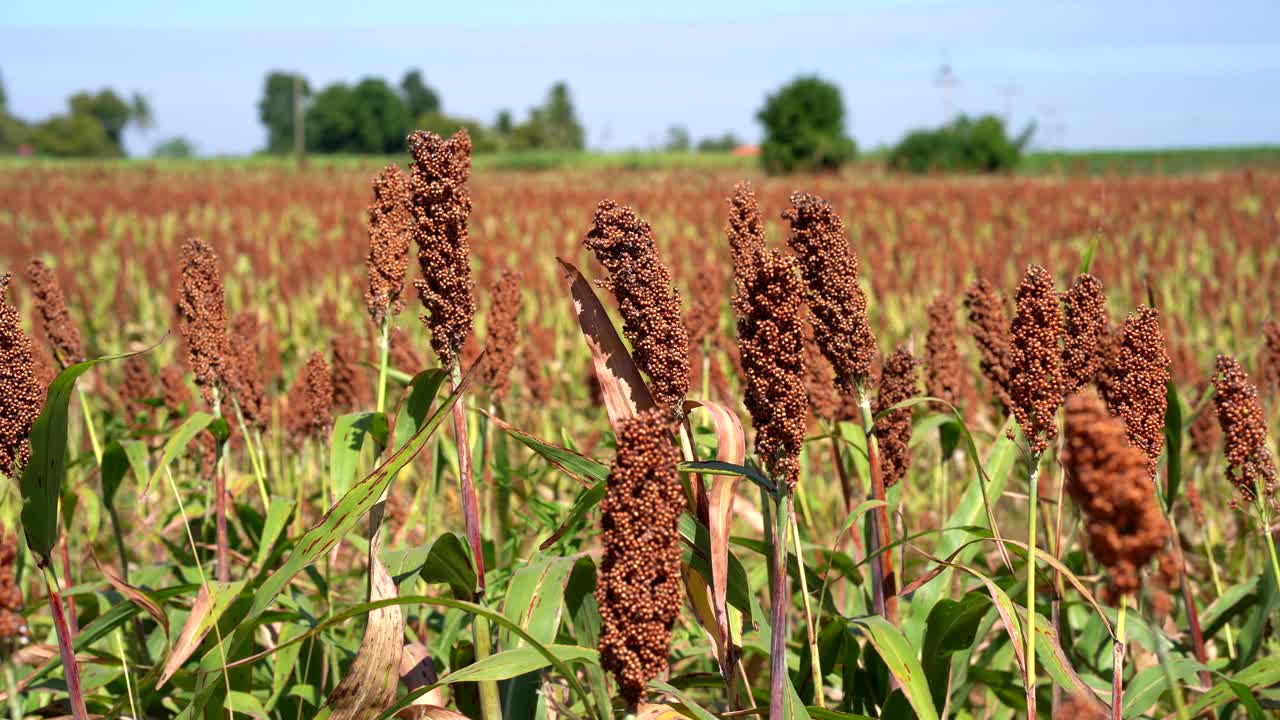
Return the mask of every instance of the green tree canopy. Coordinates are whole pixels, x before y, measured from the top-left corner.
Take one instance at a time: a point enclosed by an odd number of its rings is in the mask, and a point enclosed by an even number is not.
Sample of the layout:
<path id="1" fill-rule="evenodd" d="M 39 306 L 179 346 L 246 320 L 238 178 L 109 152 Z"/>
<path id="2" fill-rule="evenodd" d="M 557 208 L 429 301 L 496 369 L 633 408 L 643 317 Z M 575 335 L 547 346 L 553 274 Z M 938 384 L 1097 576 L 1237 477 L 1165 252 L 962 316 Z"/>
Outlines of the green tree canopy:
<path id="1" fill-rule="evenodd" d="M 939 171 L 962 172 L 1000 172 L 1015 169 L 1020 162 L 1023 151 L 1034 129 L 1030 126 L 1017 138 L 1009 138 L 1002 120 L 994 115 L 985 115 L 975 119 L 963 115 L 951 123 L 936 129 L 911 131 L 892 150 L 887 161 L 889 167 L 894 170 L 915 173 L 925 173 Z"/>
<path id="2" fill-rule="evenodd" d="M 195 157 L 197 153 L 194 144 L 184 137 L 179 136 L 167 139 L 157 144 L 152 151 L 152 156 L 159 158 L 188 158 Z"/>
<path id="3" fill-rule="evenodd" d="M 856 144 L 845 135 L 845 110 L 839 88 L 815 75 L 795 79 L 767 98 L 757 117 L 766 132 L 760 155 L 766 171 L 775 173 L 834 169 L 856 156 Z"/>
<path id="4" fill-rule="evenodd" d="M 123 131 L 135 117 L 133 107 L 111 89 L 104 89 L 97 93 L 81 92 L 74 94 L 69 101 L 72 116 L 84 116 L 94 119 L 100 124 L 110 141 L 117 146 L 122 146 Z"/>
<path id="5" fill-rule="evenodd" d="M 295 74 L 278 71 L 273 71 L 265 78 L 262 95 L 258 103 L 259 118 L 267 130 L 267 152 L 282 153 L 291 151 L 294 145 L 294 82 Z M 311 93 L 310 85 L 303 78 L 301 92 L 304 103 Z"/>
<path id="6" fill-rule="evenodd" d="M 441 113 L 441 103 L 437 92 L 425 83 L 421 71 L 414 69 L 405 73 L 400 84 L 400 88 L 407 111 L 410 117 L 416 118 L 426 113 Z"/>
<path id="7" fill-rule="evenodd" d="M 329 85 L 314 97 L 306 113 L 306 139 L 309 150 L 324 153 L 354 153 L 387 154 L 404 150 L 404 141 L 410 129 L 410 116 L 400 96 L 381 78 L 365 78 L 353 87 L 340 83 Z"/>
<path id="8" fill-rule="evenodd" d="M 30 143 L 38 154 L 59 157 L 108 157 L 122 155 L 120 145 L 113 141 L 102 124 L 92 115 L 74 112 L 67 115 L 54 116 L 34 126 L 30 134 Z"/>

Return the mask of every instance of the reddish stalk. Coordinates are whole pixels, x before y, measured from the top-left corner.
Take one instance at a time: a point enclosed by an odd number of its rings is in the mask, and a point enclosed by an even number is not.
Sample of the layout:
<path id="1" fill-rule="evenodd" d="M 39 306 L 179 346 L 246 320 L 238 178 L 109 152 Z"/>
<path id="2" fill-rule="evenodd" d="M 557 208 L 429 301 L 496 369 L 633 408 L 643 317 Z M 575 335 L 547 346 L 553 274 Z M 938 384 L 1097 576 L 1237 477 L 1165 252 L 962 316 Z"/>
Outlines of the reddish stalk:
<path id="1" fill-rule="evenodd" d="M 216 528 L 215 575 L 219 582 L 228 582 L 231 576 L 230 571 L 230 556 L 226 512 L 226 474 L 220 457 L 214 477 L 214 490 L 215 500 L 214 505 Z M 222 444 L 219 440 L 219 455 L 221 455 Z"/>
<path id="2" fill-rule="evenodd" d="M 869 556 L 881 552 L 876 562 L 872 563 L 873 579 L 873 602 L 876 612 L 896 625 L 897 619 L 897 598 L 892 553 L 885 549 L 890 545 L 889 518 L 887 503 L 873 510 L 869 516 L 871 541 L 867 551 Z M 860 382 L 857 386 L 859 408 L 866 441 L 872 498 L 886 503 L 886 491 L 879 454 L 878 443 L 873 430 L 873 421 L 868 399 Z"/>
<path id="3" fill-rule="evenodd" d="M 478 501 L 472 478 L 472 461 L 467 422 L 464 396 L 459 396 L 452 409 L 453 417 L 453 427 L 459 467 L 459 489 L 464 518 L 465 531 L 474 560 L 478 583 L 478 593 L 482 598 L 486 591 L 485 570 L 481 537 Z M 461 383 L 460 371 L 455 363 L 452 372 L 453 384 L 455 391 Z"/>
<path id="4" fill-rule="evenodd" d="M 64 581 L 69 587 L 72 586 L 71 566 L 69 555 L 69 541 L 64 531 L 62 538 L 60 552 L 62 563 L 62 569 Z M 67 613 L 67 619 L 72 639 L 79 634 L 77 614 L 75 605 L 74 598 L 66 597 Z"/>
<path id="5" fill-rule="evenodd" d="M 88 720 L 89 717 L 85 703 L 79 668 L 72 643 L 72 636 L 63 607 L 63 599 L 57 588 L 57 581 L 51 569 L 46 566 L 42 568 L 59 647 L 72 715 L 75 720 Z"/>

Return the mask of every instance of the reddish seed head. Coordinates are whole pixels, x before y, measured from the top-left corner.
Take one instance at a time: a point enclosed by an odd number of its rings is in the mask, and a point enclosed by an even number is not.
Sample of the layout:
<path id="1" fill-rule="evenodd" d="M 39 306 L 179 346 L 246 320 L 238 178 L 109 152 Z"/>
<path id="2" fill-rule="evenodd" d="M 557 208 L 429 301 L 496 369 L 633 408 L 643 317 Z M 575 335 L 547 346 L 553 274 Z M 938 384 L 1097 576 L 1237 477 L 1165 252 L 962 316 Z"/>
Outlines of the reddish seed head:
<path id="1" fill-rule="evenodd" d="M 660 260 L 651 226 L 639 218 L 632 209 L 604 199 L 597 207 L 592 226 L 583 243 L 609 273 L 609 277 L 597 283 L 613 293 L 624 321 L 623 331 L 632 346 L 635 363 L 650 377 L 650 390 L 656 403 L 672 413 L 679 412 L 689 389 L 688 335 L 680 309 L 680 295 L 672 285 L 670 270 Z"/>
<path id="2" fill-rule="evenodd" d="M 667 669 L 672 627 L 679 614 L 683 595 L 680 586 L 681 545 L 677 522 L 686 505 L 677 469 L 678 453 L 671 438 L 675 428 L 671 415 L 656 407 L 625 422 L 618 435 L 617 450 L 600 507 L 603 549 L 596 592 L 602 623 L 599 646 L 602 667 L 614 674 L 621 694 L 631 703 L 639 702 L 649 681 Z"/>
<path id="3" fill-rule="evenodd" d="M 16 479 L 29 460 L 30 450 L 28 438 L 32 425 L 41 412 L 45 398 L 44 388 L 36 382 L 32 357 L 32 343 L 22 330 L 18 310 L 8 302 L 8 285 L 10 276 L 6 274 L 0 280 L 0 474 Z"/>
<path id="4" fill-rule="evenodd" d="M 991 386 L 991 390 L 1006 409 L 1013 405 L 1009 395 L 1009 351 L 1010 346 L 1009 325 L 1005 310 L 1005 298 L 997 288 L 984 278 L 980 278 L 965 294 L 965 304 L 972 333 L 980 352 L 980 370 Z"/>
<path id="5" fill-rule="evenodd" d="M 1154 486 L 1147 474 L 1145 454 L 1128 443 L 1124 424 L 1108 414 L 1103 405 L 1092 391 L 1071 396 L 1066 403 L 1063 463 L 1068 493 L 1084 513 L 1091 554 L 1107 568 L 1112 592 L 1119 594 L 1134 594 L 1140 587 L 1139 570 L 1165 546 L 1169 528 L 1160 511 L 1154 493 Z"/>
<path id="6" fill-rule="evenodd" d="M 957 348 L 955 315 L 956 307 L 951 296 L 939 293 L 928 306 L 928 327 L 926 339 L 926 391 L 929 396 L 938 398 L 957 408 L 961 401 L 961 386 L 964 376 L 964 368 Z M 950 412 L 950 408 L 939 403 L 933 403 L 934 409 L 940 412 Z"/>
<path id="7" fill-rule="evenodd" d="M 405 302 L 402 296 L 408 263 L 408 253 L 415 226 L 410 178 L 399 166 L 391 165 L 383 169 L 373 183 L 374 198 L 367 211 L 369 230 L 369 252 L 366 262 L 368 273 L 368 287 L 365 297 L 370 315 L 376 325 L 380 325 L 388 314 L 397 315 L 404 309 Z"/>
<path id="8" fill-rule="evenodd" d="M 490 388 L 494 402 L 501 402 L 510 390 L 510 376 L 520 339 L 518 321 L 522 303 L 521 276 L 509 270 L 504 272 L 492 289 L 490 305 L 486 325 L 486 354 L 482 374 L 483 384 Z"/>
<path id="9" fill-rule="evenodd" d="M 399 327 L 395 327 L 390 330 L 389 341 L 389 357 L 392 367 L 411 376 L 420 372 L 425 368 L 425 364 L 406 331 Z"/>
<path id="10" fill-rule="evenodd" d="M 460 130 L 447 140 L 431 132 L 418 131 L 409 136 L 408 141 L 413 160 L 411 183 L 415 238 L 418 248 L 418 260 L 421 276 L 414 284 L 426 313 L 421 319 L 431 332 L 431 344 L 444 366 L 452 366 L 472 329 L 475 307 L 471 274 L 468 221 L 471 209 L 471 198 L 467 188 L 471 162 L 471 139 L 465 130 Z"/>
<path id="11" fill-rule="evenodd" d="M 67 367 L 85 360 L 79 328 L 71 318 L 63 292 L 52 269 L 39 259 L 32 259 L 27 269 L 27 277 L 30 284 L 48 343 L 62 367 Z"/>
<path id="12" fill-rule="evenodd" d="M 164 367 L 160 373 L 162 398 L 165 406 L 173 417 L 178 417 L 186 413 L 190 406 L 192 394 L 185 382 L 185 373 L 180 365 L 174 363 Z"/>
<path id="13" fill-rule="evenodd" d="M 363 355 L 360 339 L 348 331 L 332 339 L 331 346 L 333 361 L 331 371 L 333 406 L 337 412 L 350 412 L 367 405 L 372 393 L 367 371 L 360 361 Z"/>
<path id="14" fill-rule="evenodd" d="M 1099 383 L 1109 411 L 1124 421 L 1130 443 L 1145 453 L 1148 459 L 1148 476 L 1154 480 L 1164 442 L 1164 421 L 1167 408 L 1167 385 L 1170 379 L 1170 362 L 1157 310 L 1140 305 L 1136 313 L 1130 314 L 1112 342 L 1103 371 L 1104 381 Z"/>
<path id="15" fill-rule="evenodd" d="M 288 392 L 286 424 L 291 440 L 295 447 L 300 447 L 309 438 L 322 439 L 332 425 L 333 401 L 333 388 L 328 365 L 320 352 L 314 352 L 298 374 Z"/>
<path id="16" fill-rule="evenodd" d="M 732 250 L 735 277 L 743 277 L 750 272 L 745 266 L 754 258 L 755 250 L 764 248 L 765 232 L 756 197 L 750 183 L 744 181 L 735 185 L 733 194 L 728 200 L 729 210 L 726 232 Z"/>
<path id="17" fill-rule="evenodd" d="M 223 283 L 217 257 L 211 247 L 198 238 L 191 238 L 183 243 L 180 256 L 181 282 L 177 307 L 179 330 L 187 349 L 188 363 L 206 402 L 214 404 L 214 392 L 227 384 L 230 371 L 228 364 L 229 347 Z"/>
<path id="18" fill-rule="evenodd" d="M 18 551 L 18 541 L 17 534 L 0 523 L 0 646 L 7 652 L 12 650 L 14 642 L 24 640 L 29 633 L 23 614 L 23 592 L 17 581 L 15 570 Z"/>
<path id="19" fill-rule="evenodd" d="M 1265 370 L 1263 387 L 1273 392 L 1280 391 L 1280 320 L 1271 320 L 1263 323 L 1264 347 L 1264 356 L 1262 364 Z"/>
<path id="20" fill-rule="evenodd" d="M 878 352 L 877 342 L 868 322 L 866 297 L 858 284 L 859 261 L 849 244 L 841 218 L 825 200 L 805 192 L 791 195 L 791 207 L 782 215 L 791 225 L 789 244 L 799 259 L 807 291 L 808 303 L 815 319 L 815 339 L 835 371 L 837 385 L 844 393 L 852 393 L 856 383 L 871 376 L 873 361 Z"/>
<path id="21" fill-rule="evenodd" d="M 1064 294 L 1065 310 L 1065 334 L 1063 351 L 1064 397 L 1073 394 L 1095 379 L 1102 365 L 1103 357 L 1103 344 L 1109 332 L 1109 322 L 1101 283 L 1094 275 L 1084 274 L 1077 277 L 1069 291 Z"/>
<path id="22" fill-rule="evenodd" d="M 918 396 L 917 361 L 906 348 L 899 346 L 895 352 L 884 360 L 874 410 L 875 415 L 874 430 L 879 448 L 885 487 L 891 487 L 899 482 L 905 475 L 911 461 L 910 444 L 912 429 L 912 411 L 910 407 L 888 410 L 893 406 Z"/>
<path id="23" fill-rule="evenodd" d="M 1258 391 L 1236 359 L 1226 355 L 1219 355 L 1216 366 L 1214 403 L 1224 438 L 1224 452 L 1228 464 L 1227 476 L 1236 487 L 1239 495 L 1248 504 L 1258 499 L 1259 490 L 1273 505 L 1277 481 L 1273 458 L 1267 444 L 1265 415 L 1258 398 Z"/>
<path id="24" fill-rule="evenodd" d="M 265 429 L 271 418 L 267 405 L 266 392 L 260 361 L 262 354 L 262 328 L 256 315 L 251 312 L 243 312 L 232 322 L 229 365 L 232 370 L 229 374 L 229 388 L 243 415 L 247 425 Z"/>
<path id="25" fill-rule="evenodd" d="M 1014 413 L 1025 437 L 1033 452 L 1042 452 L 1057 434 L 1056 413 L 1062 401 L 1063 373 L 1061 368 L 1063 324 L 1062 311 L 1051 277 L 1042 266 L 1033 265 L 1028 268 L 1018 287 L 1015 298 L 1017 310 L 1010 330 L 1011 342 L 1009 357 L 1009 391 Z"/>

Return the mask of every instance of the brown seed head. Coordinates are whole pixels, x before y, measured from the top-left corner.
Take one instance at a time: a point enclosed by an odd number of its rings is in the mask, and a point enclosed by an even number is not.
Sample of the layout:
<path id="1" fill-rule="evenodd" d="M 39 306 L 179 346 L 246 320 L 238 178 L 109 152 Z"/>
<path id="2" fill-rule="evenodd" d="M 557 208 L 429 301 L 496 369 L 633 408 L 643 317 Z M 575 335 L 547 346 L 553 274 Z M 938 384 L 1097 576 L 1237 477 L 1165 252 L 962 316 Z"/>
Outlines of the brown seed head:
<path id="1" fill-rule="evenodd" d="M 1227 476 L 1236 487 L 1240 497 L 1248 504 L 1258 499 L 1258 489 L 1273 506 L 1277 480 L 1273 458 L 1267 444 L 1265 416 L 1258 398 L 1258 391 L 1236 359 L 1226 355 L 1219 355 L 1217 359 L 1217 373 L 1214 378 L 1215 390 L 1214 400 L 1218 421 L 1224 436 L 1224 453 L 1228 462 Z"/>
<path id="2" fill-rule="evenodd" d="M 824 199 L 805 193 L 793 193 L 790 199 L 791 207 L 782 215 L 791 225 L 789 244 L 799 258 L 806 287 L 808 303 L 815 319 L 815 337 L 835 372 L 837 386 L 845 393 L 852 393 L 856 383 L 871 376 L 872 363 L 878 352 L 876 339 L 868 322 L 866 297 L 858 284 L 859 262 L 848 241 L 841 218 Z"/>
<path id="3" fill-rule="evenodd" d="M 1271 392 L 1280 391 L 1280 320 L 1271 320 L 1264 323 L 1263 330 L 1265 344 L 1263 365 L 1265 372 L 1263 386 Z"/>
<path id="4" fill-rule="evenodd" d="M 964 304 L 968 312 L 968 318 L 973 336 L 980 352 L 980 369 L 990 385 L 993 393 L 1006 409 L 1013 405 L 1009 394 L 1009 364 L 1010 344 L 1009 325 L 1005 311 L 1005 299 L 1001 291 L 984 278 L 979 278 L 975 284 L 966 291 Z"/>
<path id="5" fill-rule="evenodd" d="M 744 181 L 735 185 L 733 194 L 728 200 L 729 210 L 726 232 L 733 254 L 733 266 L 735 270 L 735 277 L 743 277 L 747 271 L 745 267 L 754 257 L 756 249 L 764 249 L 765 231 L 757 200 L 750 183 Z"/>
<path id="6" fill-rule="evenodd" d="M 22 590 L 17 581 L 15 570 L 18 551 L 17 534 L 0 523 L 0 654 L 7 656 L 16 641 L 23 641 L 29 633 L 23 614 L 24 599 Z"/>
<path id="7" fill-rule="evenodd" d="M 186 413 L 191 407 L 192 394 L 185 382 L 185 374 L 181 366 L 175 362 L 164 367 L 160 372 L 161 392 L 164 404 L 172 416 L 178 417 Z"/>
<path id="8" fill-rule="evenodd" d="M 241 411 L 247 425 L 265 429 L 270 419 L 270 412 L 267 404 L 266 391 L 260 361 L 262 354 L 262 327 L 256 315 L 249 310 L 237 316 L 232 323 L 230 353 L 228 360 L 231 371 L 228 375 L 229 388 Z"/>
<path id="9" fill-rule="evenodd" d="M 1190 448 L 1193 453 L 1203 458 L 1207 458 L 1218 450 L 1221 432 L 1218 424 L 1215 410 L 1211 407 L 1206 406 L 1201 408 L 1192 421 L 1188 430 L 1190 437 Z M 1210 384 L 1206 379 L 1197 384 L 1196 397 L 1203 399 Z"/>
<path id="10" fill-rule="evenodd" d="M 1164 446 L 1164 422 L 1167 406 L 1167 384 L 1170 378 L 1170 361 L 1157 310 L 1140 305 L 1137 312 L 1129 315 L 1114 340 L 1104 369 L 1105 381 L 1099 384 L 1108 408 L 1112 414 L 1124 420 L 1130 443 L 1146 454 L 1150 479 L 1155 479 L 1159 456 Z"/>
<path id="11" fill-rule="evenodd" d="M 804 439 L 808 407 L 804 337 L 807 311 L 804 300 L 804 284 L 798 274 L 798 261 L 775 250 L 757 249 L 754 258 L 746 265 L 751 268 L 749 277 L 737 277 L 739 292 L 733 300 L 738 320 L 738 345 L 745 382 L 744 399 L 755 429 L 755 450 L 776 478 L 783 479 L 792 491 L 799 480 L 799 455 Z"/>
<path id="12" fill-rule="evenodd" d="M 413 376 L 425 369 L 425 364 L 406 331 L 398 327 L 394 327 L 390 330 L 389 341 L 389 357 L 392 367 Z"/>
<path id="13" fill-rule="evenodd" d="M 1087 391 L 1070 397 L 1066 405 L 1063 463 L 1068 492 L 1085 516 L 1091 554 L 1107 569 L 1114 594 L 1134 594 L 1140 587 L 1139 570 L 1164 547 L 1169 530 L 1156 501 L 1153 484 L 1147 475 L 1145 455 L 1127 441 L 1124 423 L 1109 415 L 1095 394 Z"/>
<path id="14" fill-rule="evenodd" d="M 368 309 L 374 324 L 380 326 L 387 314 L 398 315 L 404 308 L 405 302 L 402 296 L 408 263 L 408 251 L 414 232 L 413 198 L 409 176 L 398 165 L 390 165 L 383 169 L 373 183 L 373 202 L 369 205 L 367 213 L 369 228 L 369 251 L 366 263 L 368 271 L 368 288 L 365 296 Z"/>
<path id="15" fill-rule="evenodd" d="M 313 352 L 290 388 L 287 397 L 288 406 L 286 424 L 291 440 L 295 447 L 300 447 L 309 438 L 323 439 L 332 425 L 333 401 L 334 392 L 328 365 L 320 352 Z"/>
<path id="16" fill-rule="evenodd" d="M 1069 290 L 1063 297 L 1065 305 L 1065 334 L 1063 352 L 1064 397 L 1076 393 L 1086 384 L 1094 380 L 1102 365 L 1104 351 L 1102 346 L 1109 331 L 1109 322 L 1101 282 L 1092 274 L 1083 274 L 1077 277 Z"/>
<path id="17" fill-rule="evenodd" d="M 816 342 L 811 315 L 809 315 L 804 325 L 805 381 L 809 405 L 814 417 L 829 420 L 841 419 L 842 398 L 835 385 L 834 370 Z"/>
<path id="18" fill-rule="evenodd" d="M 32 259 L 27 269 L 27 277 L 33 293 L 47 340 L 62 368 L 84 361 L 85 357 L 79 328 L 71 317 L 64 294 L 52 269 L 39 259 Z"/>
<path id="19" fill-rule="evenodd" d="M 447 367 L 454 364 L 467 336 L 471 333 L 475 311 L 471 273 L 468 222 L 471 209 L 471 198 L 467 188 L 471 162 L 471 139 L 465 129 L 459 129 L 448 141 L 431 132 L 418 131 L 409 136 L 408 143 L 414 160 L 411 175 L 414 228 L 421 278 L 415 281 L 415 286 L 426 313 L 421 319 L 431 332 L 431 344 L 442 364 Z"/>
<path id="20" fill-rule="evenodd" d="M 492 289 L 490 305 L 486 325 L 486 354 L 482 371 L 482 383 L 490 388 L 494 402 L 501 402 L 509 392 L 511 381 L 510 377 L 520 339 L 518 319 L 522 304 L 521 275 L 509 270 L 504 272 Z"/>
<path id="21" fill-rule="evenodd" d="M 338 412 L 350 412 L 365 406 L 371 396 L 371 387 L 366 370 L 361 363 L 362 351 L 360 339 L 348 330 L 332 339 L 331 346 L 333 361 L 331 371 L 332 395 L 333 409 Z"/>
<path id="22" fill-rule="evenodd" d="M 939 398 L 957 409 L 961 403 L 961 386 L 964 375 L 964 368 L 958 351 L 956 338 L 957 334 L 955 319 L 956 309 L 954 301 L 950 295 L 938 294 L 928 306 L 928 327 L 926 339 L 926 391 L 929 396 Z M 950 408 L 939 403 L 931 403 L 937 412 L 950 412 Z"/>
<path id="23" fill-rule="evenodd" d="M 600 507 L 603 551 L 596 592 L 602 623 L 599 645 L 602 667 L 614 674 L 621 694 L 632 704 L 642 698 L 647 682 L 667 670 L 672 626 L 678 617 L 683 596 L 680 586 L 681 545 L 677 523 L 685 505 L 681 483 L 676 469 L 678 454 L 671 438 L 674 428 L 671 415 L 656 407 L 625 422 L 618 436 L 617 450 Z"/>
<path id="24" fill-rule="evenodd" d="M 6 274 L 0 280 L 0 474 L 16 479 L 29 461 L 30 449 L 28 438 L 32 426 L 42 409 L 45 398 L 45 390 L 35 379 L 31 341 L 22 330 L 18 310 L 8 302 L 8 285 L 10 276 Z"/>
<path id="25" fill-rule="evenodd" d="M 905 347 L 899 346 L 893 354 L 884 359 L 874 409 L 877 418 L 874 423 L 874 431 L 879 447 L 882 471 L 885 487 L 892 487 L 904 477 L 911 461 L 911 455 L 909 446 L 912 432 L 912 411 L 910 407 L 888 410 L 895 405 L 918 396 L 917 361 Z"/>
<path id="26" fill-rule="evenodd" d="M 690 346 L 701 348 L 715 335 L 719 327 L 720 313 L 723 301 L 723 285 L 720 275 L 713 269 L 702 269 L 694 275 L 691 285 L 691 306 L 686 316 L 685 323 L 688 329 Z"/>
<path id="27" fill-rule="evenodd" d="M 229 372 L 228 363 L 229 348 L 223 284 L 217 256 L 209 245 L 194 236 L 183 243 L 180 256 L 181 268 L 181 283 L 177 305 L 179 332 L 186 346 L 189 365 L 206 402 L 214 404 L 214 390 L 227 384 Z"/>
<path id="28" fill-rule="evenodd" d="M 1017 310 L 1010 330 L 1011 342 L 1009 357 L 1009 390 L 1015 416 L 1022 431 L 1033 452 L 1042 452 L 1057 434 L 1056 413 L 1062 401 L 1061 390 L 1063 386 L 1062 355 L 1063 320 L 1061 307 L 1050 274 L 1042 266 L 1032 265 L 1027 270 L 1017 289 L 1015 299 Z"/>
<path id="29" fill-rule="evenodd" d="M 688 334 L 681 313 L 679 292 L 672 286 L 670 270 L 659 259 L 651 225 L 639 218 L 632 209 L 604 199 L 597 207 L 592 228 L 585 237 L 584 245 L 610 274 L 607 279 L 598 281 L 598 285 L 611 291 L 614 295 L 624 322 L 623 331 L 632 346 L 635 363 L 650 377 L 650 390 L 656 403 L 671 413 L 679 412 L 689 389 Z"/>
<path id="30" fill-rule="evenodd" d="M 125 360 L 123 368 L 123 377 L 120 387 L 120 393 L 126 404 L 126 408 L 131 423 L 136 423 L 149 413 L 150 408 L 145 401 L 155 397 L 154 386 L 154 377 L 146 358 L 141 355 L 133 355 Z"/>

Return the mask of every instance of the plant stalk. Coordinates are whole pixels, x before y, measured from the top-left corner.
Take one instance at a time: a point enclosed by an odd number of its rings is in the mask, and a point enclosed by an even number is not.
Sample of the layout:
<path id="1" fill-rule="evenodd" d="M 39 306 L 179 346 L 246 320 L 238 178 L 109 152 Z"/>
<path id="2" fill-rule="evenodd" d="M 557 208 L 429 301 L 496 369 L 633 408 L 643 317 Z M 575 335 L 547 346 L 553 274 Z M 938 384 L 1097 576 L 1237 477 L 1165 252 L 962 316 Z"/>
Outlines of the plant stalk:
<path id="1" fill-rule="evenodd" d="M 1036 547 L 1038 522 L 1037 513 L 1039 494 L 1039 468 L 1041 457 L 1040 452 L 1032 452 L 1030 460 L 1028 507 L 1028 529 L 1026 582 L 1027 586 L 1026 604 L 1027 622 L 1025 642 L 1026 680 L 1025 678 L 1029 720 L 1036 720 L 1035 698 L 1036 676 L 1035 643 L 1036 603 Z"/>
<path id="2" fill-rule="evenodd" d="M 897 624 L 897 610 L 896 583 L 894 574 L 892 553 L 880 550 L 890 545 L 888 504 L 876 508 L 868 516 L 870 520 L 870 543 L 868 549 L 869 556 L 880 552 L 877 562 L 873 562 L 873 602 L 877 613 L 883 615 L 890 623 Z M 886 503 L 886 488 L 884 483 L 870 405 L 870 401 L 860 381 L 856 385 L 860 417 L 866 441 L 872 498 Z"/>
<path id="3" fill-rule="evenodd" d="M 391 318 L 388 313 L 383 319 L 380 330 L 379 345 L 380 356 L 379 363 L 379 372 L 377 384 L 377 393 L 376 410 L 380 413 L 385 411 L 386 389 L 389 361 L 389 334 L 391 322 Z"/>
<path id="4" fill-rule="evenodd" d="M 74 720 L 88 720 L 89 716 L 85 702 L 78 663 L 75 657 L 71 635 L 63 608 L 63 600 L 59 591 L 55 573 L 47 565 L 41 567 L 44 579 L 56 633 L 67 686 L 67 692 Z"/>
<path id="5" fill-rule="evenodd" d="M 770 623 L 772 632 L 770 654 L 770 697 L 769 720 L 784 720 L 787 697 L 785 691 L 786 672 L 787 608 L 789 600 L 787 576 L 787 548 L 788 526 L 792 510 L 790 494 L 785 494 L 777 500 L 776 524 L 773 534 L 771 577 Z"/>
<path id="6" fill-rule="evenodd" d="M 798 522 L 792 522 L 790 526 L 792 540 L 795 544 L 798 563 L 798 575 L 801 588 L 803 605 L 810 655 L 812 680 L 814 687 L 814 701 L 818 708 L 825 708 L 825 700 L 823 690 L 823 677 L 811 603 L 804 566 L 804 552 L 798 528 Z"/>
<path id="7" fill-rule="evenodd" d="M 1113 645 L 1113 670 L 1111 703 L 1113 720 L 1121 720 L 1123 699 L 1123 671 L 1126 652 L 1126 619 L 1129 600 L 1128 595 L 1122 595 L 1117 624 L 1116 639 Z"/>

